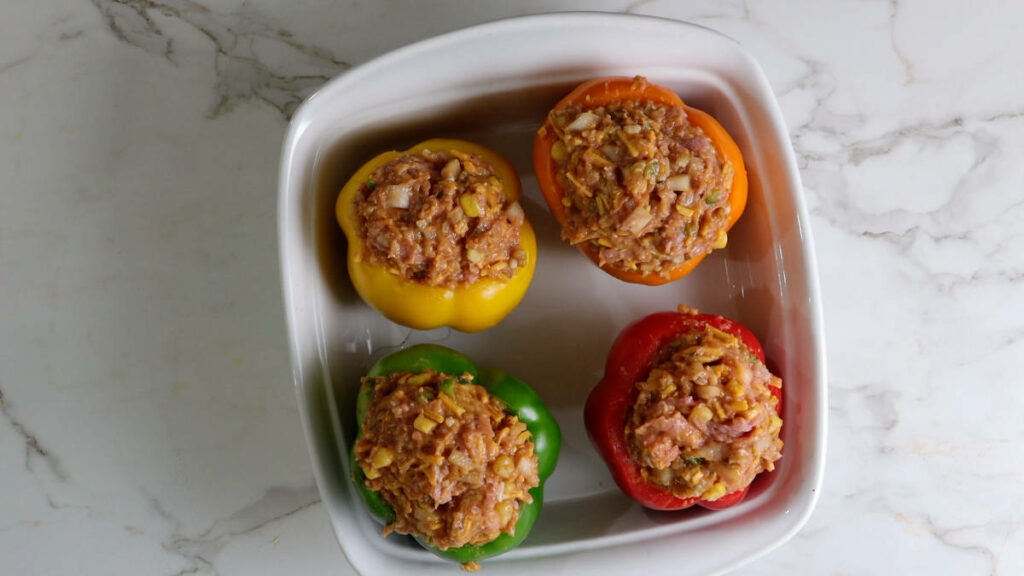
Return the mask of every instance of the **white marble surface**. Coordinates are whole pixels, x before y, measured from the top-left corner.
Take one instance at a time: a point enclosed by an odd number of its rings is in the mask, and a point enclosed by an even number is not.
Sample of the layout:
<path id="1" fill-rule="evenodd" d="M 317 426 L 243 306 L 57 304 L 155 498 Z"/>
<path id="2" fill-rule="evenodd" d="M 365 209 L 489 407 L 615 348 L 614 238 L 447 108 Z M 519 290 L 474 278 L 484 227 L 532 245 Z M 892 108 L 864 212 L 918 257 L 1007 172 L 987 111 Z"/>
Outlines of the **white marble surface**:
<path id="1" fill-rule="evenodd" d="M 47 0 L 4 5 L 0 13 L 0 486 L 0 556 L 5 574 L 351 574 L 318 500 L 297 416 L 287 357 L 276 249 L 276 185 L 280 144 L 290 111 L 317 86 L 351 66 L 397 46 L 446 31 L 510 15 L 583 8 L 653 14 L 694 21 L 734 36 L 759 60 L 780 100 L 801 166 L 816 239 L 828 335 L 831 418 L 826 484 L 817 510 L 801 534 L 742 574 L 1024 574 L 1024 296 L 1024 167 L 1024 34 L 1024 6 L 1016 2 L 893 1 L 688 3 L 639 1 L 505 3 L 223 0 Z"/>

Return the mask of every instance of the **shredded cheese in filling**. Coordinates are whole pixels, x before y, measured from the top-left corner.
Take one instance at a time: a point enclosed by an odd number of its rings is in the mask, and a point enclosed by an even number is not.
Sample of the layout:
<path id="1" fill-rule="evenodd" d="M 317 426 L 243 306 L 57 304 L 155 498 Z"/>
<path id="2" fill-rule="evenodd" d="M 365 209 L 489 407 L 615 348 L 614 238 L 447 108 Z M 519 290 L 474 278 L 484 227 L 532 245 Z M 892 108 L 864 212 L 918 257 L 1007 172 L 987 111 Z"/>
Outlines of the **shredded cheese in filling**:
<path id="1" fill-rule="evenodd" d="M 356 459 L 365 476 L 365 486 L 380 493 L 396 512 L 396 520 L 383 531 L 421 536 L 428 544 L 442 549 L 488 543 L 503 533 L 513 534 L 523 505 L 533 501 L 529 490 L 539 485 L 538 462 L 530 432 L 516 416 L 507 414 L 501 401 L 489 395 L 483 387 L 471 383 L 470 373 L 455 377 L 428 370 L 421 373 L 402 372 L 370 379 L 374 386 L 374 397 L 363 424 L 360 438 L 355 445 Z"/>
<path id="2" fill-rule="evenodd" d="M 661 359 L 643 381 L 636 383 L 638 396 L 627 417 L 626 438 L 631 455 L 639 464 L 645 480 L 684 499 L 694 497 L 711 501 L 746 487 L 759 472 L 774 470 L 774 464 L 781 456 L 782 442 L 779 435 L 783 423 L 776 410 L 778 400 L 771 392 L 772 387 L 780 388 L 782 384 L 736 337 L 709 326 L 705 330 L 686 333 L 673 340 L 664 350 Z"/>
<path id="3" fill-rule="evenodd" d="M 526 216 L 518 202 L 507 197 L 503 185 L 490 164 L 478 155 L 455 151 L 437 152 L 429 151 L 406 153 L 375 170 L 356 196 L 355 207 L 364 243 L 361 258 L 376 265 L 385 267 L 396 275 L 431 286 L 451 288 L 468 285 L 485 278 L 507 279 L 526 264 L 527 254 L 520 246 L 520 231 Z"/>
<path id="4" fill-rule="evenodd" d="M 572 105 L 555 109 L 549 115 L 554 141 L 551 152 L 557 171 L 557 181 L 564 193 L 565 219 L 562 236 L 573 245 L 586 244 L 598 254 L 602 263 L 624 270 L 667 275 L 685 262 L 726 246 L 734 166 L 720 157 L 711 140 L 687 119 L 685 107 L 627 100 L 600 107 Z M 647 80 L 637 77 L 636 82 L 643 83 Z"/>

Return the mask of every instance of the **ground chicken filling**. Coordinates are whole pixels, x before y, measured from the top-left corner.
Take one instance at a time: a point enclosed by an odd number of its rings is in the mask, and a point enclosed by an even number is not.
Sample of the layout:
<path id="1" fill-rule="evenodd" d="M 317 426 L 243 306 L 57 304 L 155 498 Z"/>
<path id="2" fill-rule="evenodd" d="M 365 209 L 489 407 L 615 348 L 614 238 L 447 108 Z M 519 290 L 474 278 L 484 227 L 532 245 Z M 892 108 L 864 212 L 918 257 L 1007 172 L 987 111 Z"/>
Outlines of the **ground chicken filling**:
<path id="1" fill-rule="evenodd" d="M 557 182 L 563 191 L 566 216 L 561 236 L 574 245 L 583 244 L 599 255 L 601 263 L 618 269 L 666 276 L 681 264 L 727 245 L 726 229 L 730 214 L 729 198 L 735 167 L 720 158 L 712 142 L 699 127 L 689 124 L 685 108 L 648 102 L 624 101 L 601 107 L 566 106 L 551 111 L 549 119 L 555 135 L 551 153 L 557 169 Z M 642 77 L 635 82 L 646 83 Z"/>
<path id="2" fill-rule="evenodd" d="M 746 487 L 759 472 L 774 470 L 774 462 L 781 457 L 782 442 L 779 436 L 782 422 L 776 411 L 777 400 L 769 387 L 781 387 L 782 382 L 735 337 L 711 326 L 702 331 L 690 332 L 676 338 L 666 347 L 661 359 L 645 380 L 636 384 L 640 394 L 627 417 L 626 439 L 631 455 L 639 464 L 645 480 L 683 499 L 695 497 L 711 501 Z"/>
<path id="3" fill-rule="evenodd" d="M 538 462 L 530 432 L 516 416 L 507 414 L 501 401 L 490 396 L 483 387 L 473 384 L 471 374 L 464 374 L 457 378 L 428 370 L 417 374 L 405 372 L 369 379 L 374 385 L 374 397 L 362 427 L 362 434 L 355 446 L 355 456 L 364 474 L 366 487 L 380 493 L 396 512 L 396 520 L 383 531 L 421 536 L 428 544 L 441 549 L 489 543 L 503 533 L 514 534 L 522 505 L 533 501 L 529 490 L 539 485 Z"/>
<path id="4" fill-rule="evenodd" d="M 375 170 L 356 196 L 356 211 L 364 243 L 362 258 L 374 265 L 383 266 L 396 275 L 431 286 L 451 288 L 471 284 L 483 278 L 507 279 L 526 263 L 527 254 L 520 246 L 520 230 L 526 216 L 517 201 L 507 198 L 503 185 L 488 162 L 479 156 L 452 150 L 448 152 L 424 151 L 404 154 Z"/>

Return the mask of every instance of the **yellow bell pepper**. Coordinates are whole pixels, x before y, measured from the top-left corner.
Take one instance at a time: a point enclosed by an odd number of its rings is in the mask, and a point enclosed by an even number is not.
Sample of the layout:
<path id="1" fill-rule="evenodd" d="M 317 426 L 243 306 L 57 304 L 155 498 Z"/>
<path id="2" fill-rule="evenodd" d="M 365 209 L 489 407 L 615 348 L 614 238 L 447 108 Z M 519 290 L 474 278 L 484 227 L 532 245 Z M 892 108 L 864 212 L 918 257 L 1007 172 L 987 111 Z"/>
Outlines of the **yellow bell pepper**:
<path id="1" fill-rule="evenodd" d="M 350 279 L 363 300 L 392 321 L 412 328 L 425 330 L 446 326 L 465 332 L 477 332 L 494 326 L 509 314 L 522 299 L 532 279 L 536 265 L 537 249 L 535 232 L 525 218 L 520 231 L 520 247 L 527 253 L 526 264 L 518 268 L 512 277 L 506 280 L 482 279 L 472 284 L 453 288 L 431 286 L 407 279 L 363 260 L 363 240 L 354 207 L 357 195 L 374 171 L 403 153 L 390 150 L 377 156 L 358 169 L 341 190 L 336 205 L 336 217 L 348 241 L 347 260 Z M 459 151 L 478 155 L 489 163 L 503 186 L 507 198 L 518 201 L 521 197 L 521 186 L 517 175 L 510 163 L 497 153 L 477 144 L 453 139 L 431 139 L 416 145 L 406 151 L 413 153 L 428 150 L 439 152 Z"/>

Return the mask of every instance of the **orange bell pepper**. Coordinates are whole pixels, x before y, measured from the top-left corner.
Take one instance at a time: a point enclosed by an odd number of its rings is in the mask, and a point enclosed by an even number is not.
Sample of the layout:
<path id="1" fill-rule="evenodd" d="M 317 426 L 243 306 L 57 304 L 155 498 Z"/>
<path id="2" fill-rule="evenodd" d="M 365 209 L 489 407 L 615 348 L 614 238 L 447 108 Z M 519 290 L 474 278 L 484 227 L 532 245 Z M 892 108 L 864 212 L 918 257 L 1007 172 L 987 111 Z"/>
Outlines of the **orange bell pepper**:
<path id="1" fill-rule="evenodd" d="M 740 217 L 746 205 L 748 184 L 744 162 L 739 147 L 718 121 L 705 112 L 686 105 L 678 95 L 669 89 L 652 83 L 639 83 L 628 77 L 605 77 L 584 82 L 557 103 L 554 109 L 575 105 L 587 107 L 599 107 L 626 100 L 650 102 L 672 106 L 684 106 L 688 121 L 701 129 L 712 142 L 720 157 L 733 165 L 734 173 L 733 183 L 729 196 L 730 216 L 725 230 L 730 229 Z M 564 225 L 566 216 L 562 200 L 565 194 L 557 179 L 557 167 L 551 154 L 554 143 L 554 132 L 547 117 L 535 136 L 533 152 L 533 162 L 538 183 L 552 213 L 560 224 Z M 649 285 L 658 285 L 679 279 L 694 269 L 703 260 L 704 255 L 689 260 L 669 271 L 667 276 L 624 270 L 611 266 L 602 266 L 597 251 L 587 244 L 580 244 L 580 250 L 606 272 L 624 281 Z"/>

